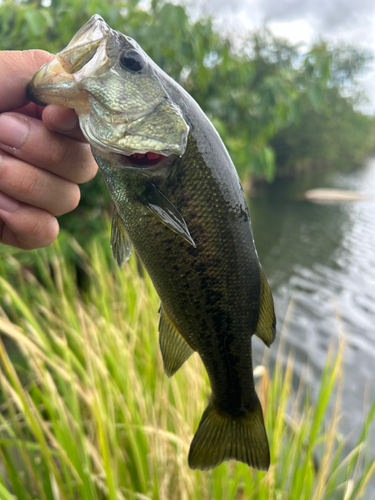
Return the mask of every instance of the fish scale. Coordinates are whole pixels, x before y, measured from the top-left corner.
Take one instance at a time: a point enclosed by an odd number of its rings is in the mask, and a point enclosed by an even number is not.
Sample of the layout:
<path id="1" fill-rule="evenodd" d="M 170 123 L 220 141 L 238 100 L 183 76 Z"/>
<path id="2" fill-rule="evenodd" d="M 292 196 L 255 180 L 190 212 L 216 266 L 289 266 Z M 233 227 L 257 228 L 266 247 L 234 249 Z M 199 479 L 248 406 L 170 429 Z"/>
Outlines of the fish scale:
<path id="1" fill-rule="evenodd" d="M 114 257 L 119 267 L 128 259 L 133 247 L 146 268 L 161 300 L 159 338 L 165 373 L 171 377 L 196 350 L 208 372 L 212 393 L 190 447 L 189 464 L 191 468 L 205 470 L 215 467 L 225 460 L 236 459 L 263 471 L 269 467 L 270 457 L 261 406 L 254 387 L 250 338 L 255 334 L 269 346 L 275 337 L 275 320 L 272 296 L 255 249 L 249 213 L 238 176 L 225 147 L 215 129 L 194 100 L 153 62 L 132 39 L 113 30 L 98 16 L 94 16 L 75 36 L 67 47 L 35 75 L 28 88 L 29 97 L 37 102 L 65 104 L 76 109 L 82 130 L 104 177 L 115 208 L 112 225 L 111 245 Z M 69 57 L 72 61 L 69 73 Z"/>

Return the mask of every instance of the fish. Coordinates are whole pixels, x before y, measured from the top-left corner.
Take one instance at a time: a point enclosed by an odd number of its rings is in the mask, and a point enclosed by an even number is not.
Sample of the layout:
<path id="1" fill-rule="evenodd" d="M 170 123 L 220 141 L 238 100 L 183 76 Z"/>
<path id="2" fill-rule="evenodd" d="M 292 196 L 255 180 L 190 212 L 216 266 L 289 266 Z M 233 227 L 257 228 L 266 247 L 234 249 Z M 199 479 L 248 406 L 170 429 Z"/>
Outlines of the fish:
<path id="1" fill-rule="evenodd" d="M 110 28 L 99 15 L 94 15 L 76 34 L 65 48 L 35 74 L 27 88 L 27 96 L 38 105 L 56 104 L 75 109 L 81 128 L 104 178 L 114 206 L 111 234 L 112 254 L 119 268 L 130 258 L 133 248 L 147 271 L 160 298 L 159 341 L 165 374 L 170 378 L 194 352 L 198 353 L 206 369 L 212 392 L 190 446 L 188 462 L 191 469 L 209 470 L 228 460 L 237 460 L 259 470 L 269 470 L 270 453 L 261 405 L 254 386 L 251 343 L 254 334 L 268 346 L 275 340 L 276 322 L 272 294 L 256 251 L 248 208 L 237 172 L 217 131 L 194 99 L 153 61 L 132 38 Z"/>

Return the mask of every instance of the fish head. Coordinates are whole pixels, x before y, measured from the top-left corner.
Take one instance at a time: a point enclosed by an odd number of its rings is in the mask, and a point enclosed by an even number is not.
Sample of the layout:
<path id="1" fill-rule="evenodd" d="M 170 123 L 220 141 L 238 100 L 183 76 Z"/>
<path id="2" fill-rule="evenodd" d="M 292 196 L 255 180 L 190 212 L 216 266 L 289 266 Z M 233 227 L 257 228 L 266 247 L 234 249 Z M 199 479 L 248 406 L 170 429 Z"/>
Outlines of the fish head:
<path id="1" fill-rule="evenodd" d="M 30 99 L 40 105 L 56 104 L 74 108 L 79 118 L 81 128 L 84 135 L 93 148 L 105 155 L 113 153 L 133 158 L 128 164 L 156 163 L 163 157 L 173 155 L 183 156 L 186 148 L 189 128 L 178 105 L 172 100 L 167 90 L 169 78 L 152 60 L 133 39 L 117 31 L 111 29 L 99 15 L 94 15 L 76 34 L 65 49 L 58 53 L 52 61 L 44 65 L 34 76 L 28 86 L 27 92 Z"/>

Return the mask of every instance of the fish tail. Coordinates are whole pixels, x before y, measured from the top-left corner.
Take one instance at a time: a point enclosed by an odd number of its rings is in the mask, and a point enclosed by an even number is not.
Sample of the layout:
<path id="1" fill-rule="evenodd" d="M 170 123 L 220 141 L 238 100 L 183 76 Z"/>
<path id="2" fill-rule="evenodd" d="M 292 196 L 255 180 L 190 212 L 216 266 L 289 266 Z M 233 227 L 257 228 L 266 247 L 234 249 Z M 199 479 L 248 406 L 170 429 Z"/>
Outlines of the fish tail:
<path id="1" fill-rule="evenodd" d="M 243 462 L 256 469 L 263 470 L 268 470 L 270 462 L 270 454 L 267 436 L 265 430 L 261 406 L 257 397 L 253 409 L 243 416 L 235 417 L 219 412 L 211 400 L 203 414 L 199 426 L 191 444 L 188 460 L 190 468 L 202 470 L 212 469 L 224 461 L 232 459 Z"/>

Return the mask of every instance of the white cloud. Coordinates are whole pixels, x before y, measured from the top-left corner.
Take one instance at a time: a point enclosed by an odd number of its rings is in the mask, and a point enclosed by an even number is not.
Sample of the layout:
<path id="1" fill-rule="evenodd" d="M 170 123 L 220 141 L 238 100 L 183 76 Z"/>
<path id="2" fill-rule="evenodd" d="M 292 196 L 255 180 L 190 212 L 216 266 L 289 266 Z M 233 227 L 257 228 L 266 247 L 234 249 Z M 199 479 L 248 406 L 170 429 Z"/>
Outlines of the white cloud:
<path id="1" fill-rule="evenodd" d="M 295 44 L 302 42 L 309 44 L 313 42 L 315 37 L 315 34 L 313 29 L 307 21 L 303 19 L 293 21 L 285 22 L 272 22 L 268 23 L 268 26 L 271 30 L 277 37 L 286 38 Z"/>

